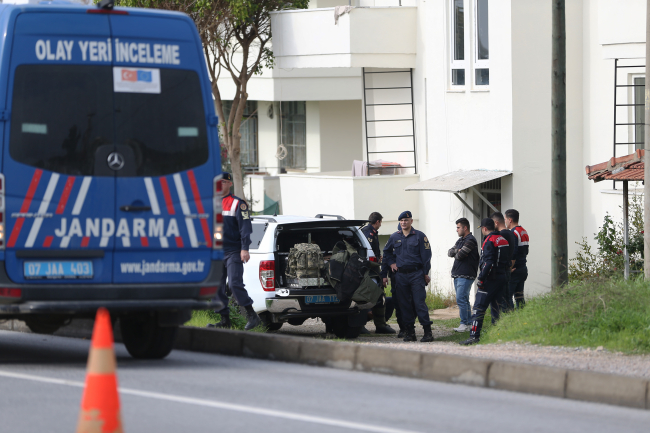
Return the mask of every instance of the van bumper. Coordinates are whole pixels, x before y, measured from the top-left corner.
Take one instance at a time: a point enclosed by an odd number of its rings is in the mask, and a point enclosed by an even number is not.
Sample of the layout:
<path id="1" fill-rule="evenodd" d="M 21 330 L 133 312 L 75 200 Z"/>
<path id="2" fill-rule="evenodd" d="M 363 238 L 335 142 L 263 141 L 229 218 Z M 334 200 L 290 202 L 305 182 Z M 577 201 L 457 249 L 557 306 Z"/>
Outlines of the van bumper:
<path id="1" fill-rule="evenodd" d="M 87 285 L 73 284 L 17 284 L 11 281 L 7 275 L 4 263 L 0 263 L 0 288 L 21 289 L 21 298 L 0 297 L 0 318 L 7 318 L 25 315 L 56 314 L 80 317 L 94 314 L 99 307 L 104 307 L 113 313 L 124 313 L 154 311 L 204 310 L 209 309 L 219 310 L 223 308 L 222 303 L 214 299 L 215 290 L 211 290 L 209 295 L 201 296 L 201 288 L 216 288 L 220 285 L 224 262 L 212 260 L 209 274 L 204 281 L 196 283 L 147 284 L 91 284 Z"/>
<path id="2" fill-rule="evenodd" d="M 0 316 L 13 316 L 35 314 L 49 314 L 83 316 L 94 316 L 98 308 L 103 307 L 116 314 L 123 313 L 154 311 L 169 311 L 219 309 L 224 308 L 220 301 L 204 301 L 189 299 L 159 300 L 118 300 L 108 301 L 104 300 L 96 301 L 35 301 L 13 304 L 0 304 Z"/>

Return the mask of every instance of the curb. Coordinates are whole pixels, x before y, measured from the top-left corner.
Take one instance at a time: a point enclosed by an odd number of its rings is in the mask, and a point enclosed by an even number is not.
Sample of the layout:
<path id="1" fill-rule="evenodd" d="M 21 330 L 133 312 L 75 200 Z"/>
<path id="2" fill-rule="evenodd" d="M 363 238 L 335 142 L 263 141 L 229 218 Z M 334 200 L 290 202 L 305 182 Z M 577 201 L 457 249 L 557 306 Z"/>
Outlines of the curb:
<path id="1" fill-rule="evenodd" d="M 462 356 L 405 350 L 271 334 L 189 327 L 181 327 L 178 331 L 174 349 L 179 350 L 280 361 L 348 370 L 353 370 L 474 386 L 643 409 L 650 409 L 649 383 L 647 379 L 608 374 Z M 74 319 L 71 324 L 58 330 L 54 335 L 68 337 L 90 339 L 92 332 L 93 319 Z M 0 324 L 0 329 L 21 332 L 31 332 L 23 322 L 18 320 L 9 320 Z M 121 341 L 120 331 L 115 329 L 115 341 Z"/>

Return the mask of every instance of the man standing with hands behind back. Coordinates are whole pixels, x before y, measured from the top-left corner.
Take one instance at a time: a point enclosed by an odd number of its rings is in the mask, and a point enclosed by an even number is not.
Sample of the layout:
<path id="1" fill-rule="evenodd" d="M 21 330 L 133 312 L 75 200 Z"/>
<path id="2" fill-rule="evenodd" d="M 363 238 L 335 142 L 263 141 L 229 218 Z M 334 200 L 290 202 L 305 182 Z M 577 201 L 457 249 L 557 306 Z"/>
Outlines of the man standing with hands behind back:
<path id="1" fill-rule="evenodd" d="M 404 342 L 418 341 L 415 334 L 415 318 L 412 305 L 414 305 L 419 320 L 424 329 L 424 335 L 420 342 L 430 342 L 434 340 L 431 327 L 432 323 L 430 319 L 426 302 L 426 286 L 430 281 L 429 273 L 431 266 L 431 249 L 429 241 L 423 233 L 412 228 L 412 215 L 410 211 L 400 213 L 399 220 L 401 230 L 392 234 L 384 249 L 385 265 L 390 267 L 396 276 L 403 323 L 406 328 Z M 387 285 L 387 278 L 384 278 L 384 285 Z"/>
<path id="2" fill-rule="evenodd" d="M 214 324 L 209 324 L 208 327 L 225 328 L 231 328 L 229 313 L 229 301 L 226 292 L 226 277 L 229 283 L 231 291 L 238 304 L 246 309 L 247 321 L 245 330 L 253 329 L 261 323 L 261 319 L 254 310 L 252 306 L 253 302 L 246 291 L 243 281 L 243 265 L 250 260 L 249 247 L 251 240 L 252 226 L 250 218 L 250 210 L 246 202 L 230 193 L 230 189 L 233 185 L 231 173 L 223 172 L 222 177 L 222 209 L 224 232 L 223 248 L 224 252 L 224 269 L 220 285 L 217 292 L 216 297 L 224 306 L 222 310 L 215 312 L 221 315 L 221 322 Z"/>

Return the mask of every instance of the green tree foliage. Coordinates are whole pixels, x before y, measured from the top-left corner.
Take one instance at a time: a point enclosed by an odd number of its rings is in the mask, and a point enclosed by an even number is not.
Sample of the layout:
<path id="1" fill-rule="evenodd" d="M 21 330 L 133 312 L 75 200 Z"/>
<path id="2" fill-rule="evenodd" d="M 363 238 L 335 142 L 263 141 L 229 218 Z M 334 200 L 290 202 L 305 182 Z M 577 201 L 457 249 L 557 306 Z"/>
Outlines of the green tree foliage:
<path id="1" fill-rule="evenodd" d="M 610 215 L 606 214 L 603 225 L 594 238 L 597 242 L 596 251 L 591 247 L 586 238 L 577 243 L 580 247 L 575 258 L 571 259 L 569 265 L 569 276 L 571 280 L 579 280 L 597 277 L 608 277 L 622 275 L 624 271 L 624 231 L 623 224 L 619 222 L 614 222 Z M 641 196 L 633 195 L 629 207 L 629 244 L 630 266 L 631 270 L 643 270 L 644 243 L 643 214 L 643 202 Z"/>
<path id="2" fill-rule="evenodd" d="M 270 46 L 271 36 L 271 27 L 270 12 L 291 9 L 305 9 L 309 0 L 118 0 L 118 4 L 122 6 L 153 8 L 184 12 L 192 18 L 201 37 L 211 79 L 216 108 L 220 123 L 221 144 L 230 160 L 236 195 L 243 197 L 243 178 L 241 166 L 240 129 L 248 95 L 247 90 L 248 82 L 253 75 L 260 74 L 263 68 L 273 67 L 273 54 Z M 217 84 L 222 72 L 232 78 L 236 91 L 228 118 L 224 117 L 223 100 Z"/>

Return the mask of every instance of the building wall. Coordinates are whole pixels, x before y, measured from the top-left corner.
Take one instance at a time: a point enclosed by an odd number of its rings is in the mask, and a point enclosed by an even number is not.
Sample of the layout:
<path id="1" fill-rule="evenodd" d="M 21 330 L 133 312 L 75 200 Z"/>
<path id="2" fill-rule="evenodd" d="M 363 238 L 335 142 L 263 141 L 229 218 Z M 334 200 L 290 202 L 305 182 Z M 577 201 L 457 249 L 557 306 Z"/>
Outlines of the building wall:
<path id="1" fill-rule="evenodd" d="M 365 160 L 362 143 L 363 137 L 362 107 L 361 100 L 355 101 L 319 101 L 320 113 L 320 168 L 323 172 L 351 170 L 353 160 Z"/>
<path id="2" fill-rule="evenodd" d="M 262 101 L 258 101 L 258 160 L 259 166 L 262 171 L 266 171 L 272 174 L 277 174 L 279 165 L 278 160 L 275 156 L 277 151 L 278 141 L 278 135 L 277 108 L 273 102 Z M 273 115 L 272 119 L 269 114 Z"/>
<path id="3" fill-rule="evenodd" d="M 449 63 L 449 18 L 448 1 L 429 2 L 420 1 L 418 5 L 418 55 L 417 66 L 414 70 L 414 93 L 415 97 L 418 170 L 422 181 L 451 171 L 474 169 L 513 170 L 512 70 L 510 1 L 490 2 L 489 26 L 490 30 L 490 88 L 468 84 L 462 89 L 451 86 Z M 404 192 L 420 195 L 420 210 L 423 216 L 420 221 L 420 228 L 430 237 L 432 249 L 432 276 L 440 288 L 452 290 L 453 284 L 449 273 L 454 260 L 447 257 L 447 250 L 456 242 L 455 221 L 461 217 L 469 218 L 473 233 L 479 237 L 477 226 L 479 222 L 453 194 L 436 192 Z M 461 194 L 469 204 L 478 201 L 472 193 Z M 468 83 L 473 81 L 470 68 L 466 75 Z M 470 30 L 466 37 L 474 38 Z M 471 50 L 466 55 L 473 57 Z"/>

